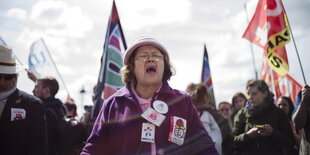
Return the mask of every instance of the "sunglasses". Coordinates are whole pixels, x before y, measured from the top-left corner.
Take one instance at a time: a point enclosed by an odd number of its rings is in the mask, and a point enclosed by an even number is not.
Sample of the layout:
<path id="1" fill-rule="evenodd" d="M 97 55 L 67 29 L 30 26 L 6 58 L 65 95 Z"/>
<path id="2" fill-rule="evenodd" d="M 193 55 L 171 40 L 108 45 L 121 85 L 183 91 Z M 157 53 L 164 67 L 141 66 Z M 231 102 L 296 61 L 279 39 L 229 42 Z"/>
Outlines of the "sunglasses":
<path id="1" fill-rule="evenodd" d="M 3 79 L 7 81 L 11 80 L 15 77 L 17 76 L 14 74 L 0 74 L 0 79 Z"/>

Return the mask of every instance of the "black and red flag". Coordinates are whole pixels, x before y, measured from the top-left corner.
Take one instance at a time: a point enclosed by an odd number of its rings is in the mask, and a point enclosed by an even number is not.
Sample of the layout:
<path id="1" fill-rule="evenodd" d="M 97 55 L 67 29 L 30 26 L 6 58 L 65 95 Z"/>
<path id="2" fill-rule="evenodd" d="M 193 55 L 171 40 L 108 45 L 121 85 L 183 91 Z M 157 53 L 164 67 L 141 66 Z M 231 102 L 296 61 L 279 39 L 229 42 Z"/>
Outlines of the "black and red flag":
<path id="1" fill-rule="evenodd" d="M 114 93 L 123 86 L 122 80 L 121 79 L 120 70 L 124 65 L 122 61 L 123 53 L 127 47 L 117 10 L 116 6 L 113 0 L 112 10 L 109 19 L 103 50 L 103 54 L 101 58 L 101 64 L 98 81 L 96 86 L 94 90 L 94 103 L 93 118 L 96 118 L 102 106 L 102 102 Z"/>

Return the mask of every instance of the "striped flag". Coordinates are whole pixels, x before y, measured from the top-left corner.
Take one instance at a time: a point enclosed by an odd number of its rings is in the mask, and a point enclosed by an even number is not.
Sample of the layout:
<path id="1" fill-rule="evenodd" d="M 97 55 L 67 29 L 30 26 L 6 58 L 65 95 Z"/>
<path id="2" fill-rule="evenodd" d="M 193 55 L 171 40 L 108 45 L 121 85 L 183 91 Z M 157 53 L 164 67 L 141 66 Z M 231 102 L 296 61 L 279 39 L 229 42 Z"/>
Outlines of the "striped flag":
<path id="1" fill-rule="evenodd" d="M 120 70 L 124 65 L 122 61 L 123 53 L 127 47 L 121 26 L 116 6 L 114 0 L 113 2 L 112 9 L 109 20 L 106 34 L 103 52 L 101 59 L 101 64 L 98 81 L 95 90 L 95 101 L 94 105 L 93 118 L 96 118 L 101 108 L 103 100 L 106 99 L 118 90 L 123 84 L 121 79 Z"/>
<path id="2" fill-rule="evenodd" d="M 252 19 L 242 37 L 261 47 L 267 52 L 267 61 L 269 65 L 276 72 L 281 76 L 283 76 L 287 74 L 289 70 L 289 66 L 285 46 L 290 40 L 289 28 L 286 20 L 286 16 L 284 8 L 281 0 L 259 0 L 256 10 Z"/>
<path id="3" fill-rule="evenodd" d="M 286 96 L 291 98 L 294 104 L 296 104 L 296 98 L 299 92 L 302 88 L 302 85 L 300 84 L 293 78 L 288 74 L 285 75 L 285 76 L 280 79 L 279 80 L 279 97 L 282 96 Z"/>
<path id="4" fill-rule="evenodd" d="M 215 106 L 216 105 L 215 103 L 215 99 L 214 94 L 212 81 L 210 68 L 209 63 L 208 53 L 207 52 L 206 45 L 204 45 L 204 50 L 203 63 L 201 79 L 201 83 L 203 83 L 205 85 L 208 90 L 209 101 L 211 105 Z"/>

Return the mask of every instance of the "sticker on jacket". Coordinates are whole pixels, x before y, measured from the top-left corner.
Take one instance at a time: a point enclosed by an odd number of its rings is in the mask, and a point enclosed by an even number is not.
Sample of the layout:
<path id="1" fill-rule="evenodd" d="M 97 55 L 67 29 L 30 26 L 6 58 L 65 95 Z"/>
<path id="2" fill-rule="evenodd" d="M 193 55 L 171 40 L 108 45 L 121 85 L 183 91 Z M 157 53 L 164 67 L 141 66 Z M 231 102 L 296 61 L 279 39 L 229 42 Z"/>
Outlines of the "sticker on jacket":
<path id="1" fill-rule="evenodd" d="M 157 100 L 153 102 L 153 108 L 158 112 L 162 114 L 166 114 L 167 113 L 169 109 L 167 104 L 165 102 L 158 100 Z"/>
<path id="2" fill-rule="evenodd" d="M 171 120 L 169 136 L 168 141 L 170 141 L 176 144 L 181 145 L 183 144 L 185 138 L 187 127 L 186 129 L 187 121 L 184 119 L 179 117 L 173 116 L 170 117 Z"/>
<path id="3" fill-rule="evenodd" d="M 13 121 L 22 120 L 26 118 L 26 113 L 25 109 L 17 108 L 11 108 L 11 121 Z"/>
<path id="4" fill-rule="evenodd" d="M 143 123 L 142 125 L 141 140 L 141 141 L 146 142 L 155 142 L 155 125 L 150 123 Z"/>
<path id="5" fill-rule="evenodd" d="M 157 126 L 160 126 L 165 119 L 166 117 L 163 115 L 157 112 L 151 108 L 148 108 L 141 116 L 145 119 L 154 124 Z"/>

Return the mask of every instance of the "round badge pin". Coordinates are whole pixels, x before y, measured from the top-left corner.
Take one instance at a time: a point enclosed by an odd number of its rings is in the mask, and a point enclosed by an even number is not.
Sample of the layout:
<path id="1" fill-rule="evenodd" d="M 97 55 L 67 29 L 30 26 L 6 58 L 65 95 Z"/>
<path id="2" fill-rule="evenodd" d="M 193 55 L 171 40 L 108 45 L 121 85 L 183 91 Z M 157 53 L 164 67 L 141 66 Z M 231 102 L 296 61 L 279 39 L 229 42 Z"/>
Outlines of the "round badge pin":
<path id="1" fill-rule="evenodd" d="M 157 100 L 153 102 L 153 108 L 158 112 L 162 114 L 166 114 L 168 111 L 168 106 L 165 102 L 158 100 Z"/>

